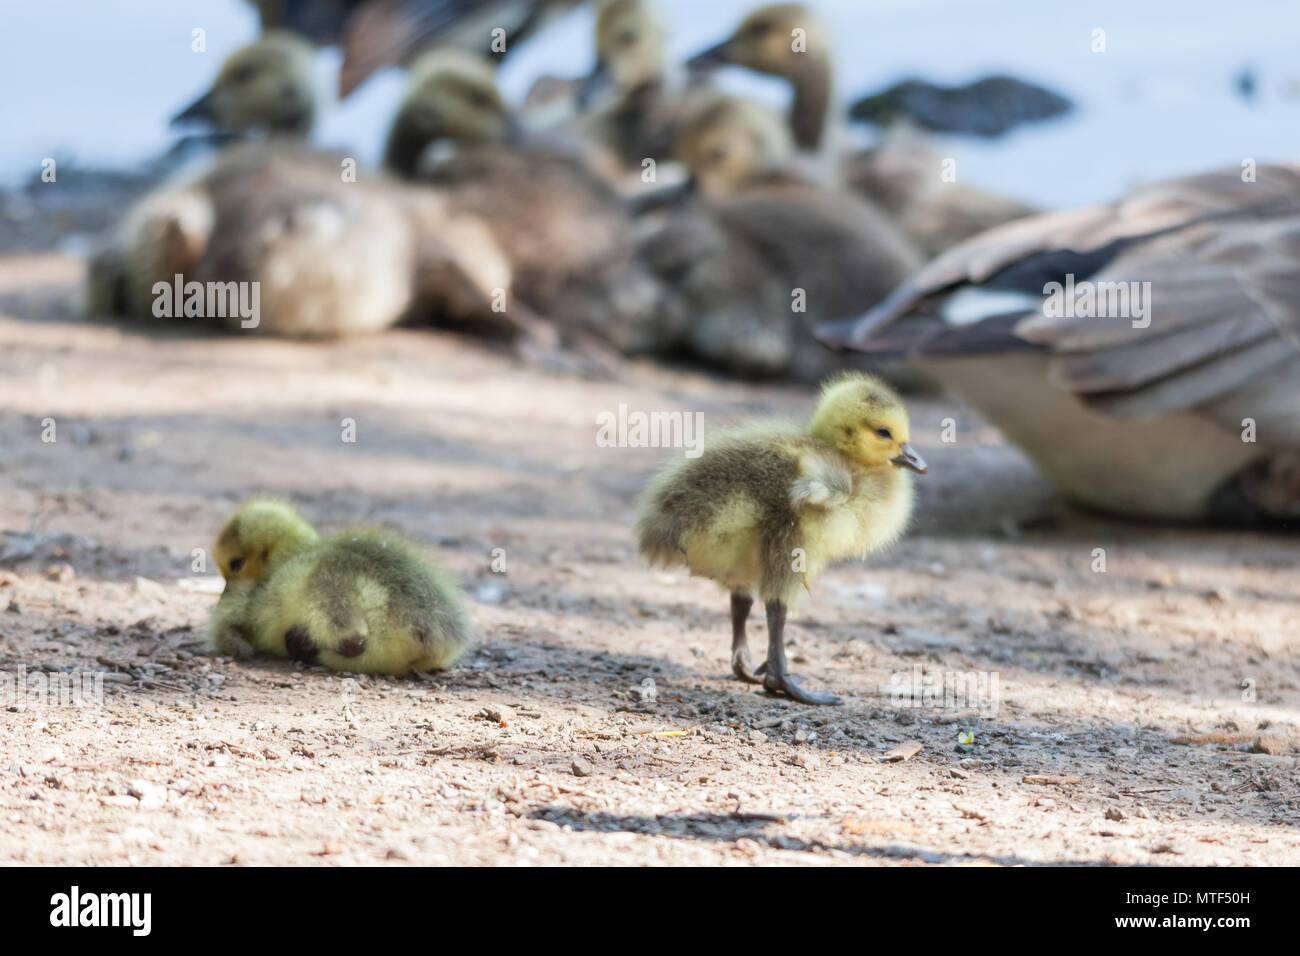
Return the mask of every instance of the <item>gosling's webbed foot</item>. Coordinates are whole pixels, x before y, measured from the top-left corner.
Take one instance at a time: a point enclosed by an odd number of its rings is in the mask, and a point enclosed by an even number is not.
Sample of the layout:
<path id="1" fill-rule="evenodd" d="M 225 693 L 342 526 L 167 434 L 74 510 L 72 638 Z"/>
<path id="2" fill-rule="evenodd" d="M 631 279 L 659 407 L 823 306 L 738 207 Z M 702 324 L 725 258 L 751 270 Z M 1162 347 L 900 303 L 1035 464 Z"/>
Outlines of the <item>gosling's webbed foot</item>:
<path id="1" fill-rule="evenodd" d="M 747 649 L 742 648 L 733 651 L 732 658 L 732 669 L 735 676 L 743 681 L 754 684 L 762 684 L 763 680 L 761 676 L 765 665 L 761 665 L 757 672 L 753 668 Z"/>
<path id="2" fill-rule="evenodd" d="M 780 601 L 769 601 L 766 606 L 769 635 L 768 657 L 757 673 L 763 676 L 763 686 L 769 693 L 782 694 L 802 703 L 813 705 L 838 705 L 844 703 L 841 699 L 829 693 L 812 691 L 803 688 L 788 670 L 783 636 L 786 617 L 786 608 Z"/>
<path id="3" fill-rule="evenodd" d="M 811 705 L 843 705 L 842 699 L 830 693 L 809 690 L 800 685 L 794 676 L 787 673 L 771 673 L 765 664 L 758 669 L 763 675 L 762 684 L 769 693 L 785 695 L 798 702 Z"/>

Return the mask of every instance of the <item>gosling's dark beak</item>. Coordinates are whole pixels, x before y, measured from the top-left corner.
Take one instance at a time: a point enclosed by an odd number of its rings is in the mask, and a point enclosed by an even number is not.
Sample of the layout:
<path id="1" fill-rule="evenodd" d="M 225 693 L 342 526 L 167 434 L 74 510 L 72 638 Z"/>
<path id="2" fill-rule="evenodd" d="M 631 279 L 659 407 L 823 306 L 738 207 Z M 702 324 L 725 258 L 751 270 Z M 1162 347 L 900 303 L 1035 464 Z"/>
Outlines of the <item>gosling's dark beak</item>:
<path id="1" fill-rule="evenodd" d="M 175 127 L 191 123 L 210 123 L 213 118 L 213 111 L 212 106 L 213 92 L 210 90 L 192 103 L 171 119 L 170 126 Z"/>
<path id="2" fill-rule="evenodd" d="M 729 54 L 730 38 L 693 56 L 687 62 L 687 68 L 692 72 L 708 72 L 726 65 L 730 62 Z"/>
<path id="3" fill-rule="evenodd" d="M 901 454 L 890 461 L 897 466 L 906 468 L 919 474 L 927 474 L 928 467 L 924 459 L 920 457 L 909 443 L 903 443 L 900 447 Z"/>
<path id="4" fill-rule="evenodd" d="M 229 579 L 226 579 L 222 594 L 222 598 L 229 592 L 231 587 L 231 583 Z"/>
<path id="5" fill-rule="evenodd" d="M 593 101 L 611 85 L 611 77 L 606 63 L 598 61 L 590 74 L 584 78 L 579 86 L 576 99 L 579 109 L 584 110 L 588 109 Z"/>

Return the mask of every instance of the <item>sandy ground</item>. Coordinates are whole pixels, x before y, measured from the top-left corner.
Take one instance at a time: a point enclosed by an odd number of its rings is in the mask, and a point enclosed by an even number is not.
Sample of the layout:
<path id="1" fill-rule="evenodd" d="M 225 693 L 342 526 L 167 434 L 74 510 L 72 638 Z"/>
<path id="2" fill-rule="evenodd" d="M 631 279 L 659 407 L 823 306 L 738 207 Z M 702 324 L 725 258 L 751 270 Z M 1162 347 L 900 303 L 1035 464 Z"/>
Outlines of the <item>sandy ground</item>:
<path id="1" fill-rule="evenodd" d="M 707 428 L 748 412 L 807 415 L 807 391 L 723 382 L 698 373 L 631 365 L 614 381 L 591 382 L 537 371 L 475 342 L 417 329 L 327 347 L 114 326 L 77 317 L 81 260 L 63 253 L 9 252 L 0 266 L 0 675 L 103 672 L 102 707 L 0 700 L 0 860 L 16 863 L 255 864 L 1268 864 L 1299 863 L 1300 590 L 1294 537 L 1123 524 L 1066 509 L 1001 436 L 943 398 L 912 399 L 915 442 L 929 462 L 912 534 L 887 553 L 831 569 L 790 617 L 790 652 L 800 673 L 846 697 L 844 708 L 815 709 L 775 699 L 729 677 L 727 600 L 708 582 L 647 570 L 630 540 L 638 489 L 671 451 L 597 447 L 595 416 L 625 403 L 630 409 L 703 411 Z M 279 662 L 236 663 L 207 655 L 202 638 L 214 580 L 191 564 L 235 503 L 254 492 L 287 496 L 326 530 L 359 520 L 397 527 L 432 548 L 465 587 L 483 642 L 459 670 L 420 680 L 353 678 Z M 983 701 L 899 697 L 891 688 L 915 675 L 994 679 Z M 957 421 L 957 442 L 939 440 L 946 417 Z M 356 442 L 341 441 L 343 418 L 356 421 Z M 750 642 L 758 652 L 766 636 L 756 616 Z M 505 574 L 491 570 L 493 549 L 504 549 Z"/>

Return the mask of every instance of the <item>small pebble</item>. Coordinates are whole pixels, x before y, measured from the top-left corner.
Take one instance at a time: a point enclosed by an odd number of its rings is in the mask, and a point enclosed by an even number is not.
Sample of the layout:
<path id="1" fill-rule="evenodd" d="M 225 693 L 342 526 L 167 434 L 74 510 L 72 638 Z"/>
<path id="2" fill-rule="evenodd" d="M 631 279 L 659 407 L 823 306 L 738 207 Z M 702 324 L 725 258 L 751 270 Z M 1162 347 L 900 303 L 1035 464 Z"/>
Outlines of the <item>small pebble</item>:
<path id="1" fill-rule="evenodd" d="M 922 750 L 923 746 L 919 741 L 909 740 L 885 754 L 883 760 L 886 762 L 901 762 L 912 758 Z"/>
<path id="2" fill-rule="evenodd" d="M 47 580 L 58 582 L 70 581 L 75 579 L 76 575 L 74 568 L 69 564 L 63 563 L 48 566 L 45 570 L 44 574 Z"/>
<path id="3" fill-rule="evenodd" d="M 161 599 L 166 597 L 167 591 L 163 585 L 150 579 L 138 576 L 134 580 L 134 588 L 137 593 L 154 598 Z"/>
<path id="4" fill-rule="evenodd" d="M 138 800 L 141 808 L 152 809 L 163 806 L 166 802 L 168 793 L 165 787 L 142 780 L 135 780 L 129 784 L 127 792 L 129 796 L 134 797 Z"/>
<path id="5" fill-rule="evenodd" d="M 1284 755 L 1290 750 L 1286 739 L 1278 735 L 1260 734 L 1253 743 L 1253 753 L 1276 755 Z"/>

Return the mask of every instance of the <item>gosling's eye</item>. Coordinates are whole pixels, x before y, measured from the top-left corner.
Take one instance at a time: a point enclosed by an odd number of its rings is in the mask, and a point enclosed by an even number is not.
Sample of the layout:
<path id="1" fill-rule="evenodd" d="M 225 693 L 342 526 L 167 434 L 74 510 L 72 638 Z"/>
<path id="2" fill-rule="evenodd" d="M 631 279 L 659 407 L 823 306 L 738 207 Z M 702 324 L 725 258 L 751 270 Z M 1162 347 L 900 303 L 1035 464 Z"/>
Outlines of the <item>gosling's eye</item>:
<path id="1" fill-rule="evenodd" d="M 230 569 L 232 573 L 236 573 L 240 571 L 244 564 L 244 558 L 235 558 L 230 561 Z"/>
<path id="2" fill-rule="evenodd" d="M 892 435 L 889 429 L 885 428 L 880 428 L 876 430 L 876 435 L 880 438 L 886 440 L 892 440 Z"/>

